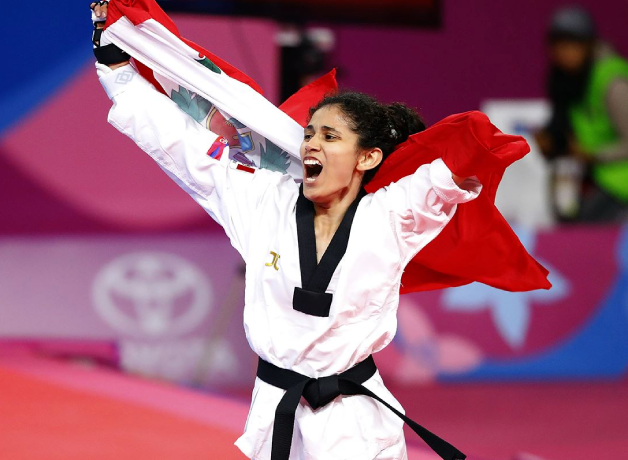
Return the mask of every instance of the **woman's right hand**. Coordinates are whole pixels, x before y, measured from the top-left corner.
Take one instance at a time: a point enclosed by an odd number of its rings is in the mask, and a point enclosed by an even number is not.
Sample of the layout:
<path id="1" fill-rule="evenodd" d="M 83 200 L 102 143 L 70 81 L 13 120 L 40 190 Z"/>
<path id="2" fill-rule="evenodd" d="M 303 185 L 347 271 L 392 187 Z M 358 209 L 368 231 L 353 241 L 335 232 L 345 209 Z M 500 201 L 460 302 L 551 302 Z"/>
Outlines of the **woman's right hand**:
<path id="1" fill-rule="evenodd" d="M 89 5 L 92 11 L 92 20 L 94 24 L 94 33 L 92 41 L 95 49 L 101 46 L 100 40 L 107 16 L 108 8 L 108 1 L 104 0 L 105 1 L 93 2 Z M 119 62 L 111 63 L 104 62 L 112 69 L 116 69 L 129 63 L 129 59 L 125 59 Z M 127 53 L 122 56 L 128 57 Z M 98 62 L 101 62 L 100 57 Z M 115 48 L 120 51 L 118 47 Z"/>
<path id="2" fill-rule="evenodd" d="M 97 28 L 103 28 L 106 20 L 108 7 L 108 1 L 102 1 L 98 2 L 94 2 L 89 5 L 92 10 L 92 20 Z"/>

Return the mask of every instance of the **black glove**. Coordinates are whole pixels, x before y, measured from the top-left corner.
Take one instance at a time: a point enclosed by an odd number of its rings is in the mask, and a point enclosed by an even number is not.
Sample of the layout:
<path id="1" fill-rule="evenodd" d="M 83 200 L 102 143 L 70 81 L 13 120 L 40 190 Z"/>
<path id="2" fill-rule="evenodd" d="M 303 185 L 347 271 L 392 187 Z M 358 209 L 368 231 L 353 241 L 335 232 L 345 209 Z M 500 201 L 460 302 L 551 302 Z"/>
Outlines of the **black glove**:
<path id="1" fill-rule="evenodd" d="M 107 65 L 111 65 L 127 61 L 130 59 L 130 55 L 122 50 L 113 43 L 106 44 L 101 47 L 101 38 L 103 31 L 104 22 L 106 21 L 106 15 L 100 18 L 96 16 L 93 10 L 98 5 L 102 6 L 108 4 L 108 0 L 104 0 L 98 2 L 92 3 L 90 7 L 92 11 L 92 20 L 94 27 L 92 39 L 94 55 L 99 63 Z"/>

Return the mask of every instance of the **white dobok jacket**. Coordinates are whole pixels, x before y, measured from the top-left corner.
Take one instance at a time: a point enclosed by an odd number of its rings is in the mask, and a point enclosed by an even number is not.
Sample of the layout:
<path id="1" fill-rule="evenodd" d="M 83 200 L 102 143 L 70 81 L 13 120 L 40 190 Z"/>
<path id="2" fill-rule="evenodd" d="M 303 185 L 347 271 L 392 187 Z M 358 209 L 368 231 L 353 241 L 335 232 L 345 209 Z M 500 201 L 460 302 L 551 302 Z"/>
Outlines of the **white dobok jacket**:
<path id="1" fill-rule="evenodd" d="M 405 265 L 427 244 L 434 239 L 454 215 L 457 205 L 475 199 L 482 188 L 476 180 L 467 179 L 461 189 L 454 183 L 451 173 L 441 160 L 422 166 L 412 175 L 364 197 L 357 208 L 345 255 L 335 271 L 327 292 L 334 294 L 329 317 L 312 316 L 293 309 L 292 298 L 295 286 L 301 286 L 295 207 L 300 187 L 290 176 L 264 170 L 251 173 L 237 169 L 226 153 L 219 162 L 206 154 L 219 136 L 203 128 L 145 80 L 129 65 L 113 71 L 97 64 L 100 80 L 114 103 L 107 120 L 118 130 L 131 138 L 158 163 L 161 168 L 220 224 L 246 263 L 246 281 L 244 325 L 248 342 L 255 353 L 270 363 L 315 378 L 340 373 L 387 346 L 396 332 L 400 282 Z M 401 419 L 375 400 L 365 396 L 340 397 L 314 412 L 303 399 L 297 410 L 290 460 L 354 460 L 406 458 Z M 256 379 L 245 433 L 235 442 L 244 454 L 256 460 L 270 459 L 274 411 L 285 391 Z M 363 385 L 397 408 L 402 410 L 377 373 Z M 133 72 L 133 77 L 116 78 L 122 72 Z"/>

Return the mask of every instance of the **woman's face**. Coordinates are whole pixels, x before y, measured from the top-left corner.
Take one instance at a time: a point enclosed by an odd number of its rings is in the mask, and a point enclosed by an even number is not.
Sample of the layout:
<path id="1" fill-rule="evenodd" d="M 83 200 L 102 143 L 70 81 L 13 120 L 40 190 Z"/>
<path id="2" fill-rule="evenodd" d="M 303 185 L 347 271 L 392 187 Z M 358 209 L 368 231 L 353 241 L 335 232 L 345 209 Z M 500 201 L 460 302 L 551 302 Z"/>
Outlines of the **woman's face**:
<path id="1" fill-rule="evenodd" d="M 305 197 L 316 204 L 325 205 L 332 205 L 348 194 L 353 192 L 357 193 L 361 185 L 362 172 L 358 169 L 358 135 L 350 129 L 348 118 L 335 106 L 329 105 L 316 111 L 304 131 L 304 139 L 301 145 L 300 153 L 303 164 L 303 180 Z"/>

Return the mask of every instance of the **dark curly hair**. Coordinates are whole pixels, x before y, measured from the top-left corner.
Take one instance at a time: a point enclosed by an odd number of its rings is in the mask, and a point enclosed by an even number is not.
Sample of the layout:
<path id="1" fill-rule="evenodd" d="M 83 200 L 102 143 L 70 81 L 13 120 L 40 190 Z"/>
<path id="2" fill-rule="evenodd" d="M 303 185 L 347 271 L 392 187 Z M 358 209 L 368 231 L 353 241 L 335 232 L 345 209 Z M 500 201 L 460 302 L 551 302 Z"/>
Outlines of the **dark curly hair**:
<path id="1" fill-rule="evenodd" d="M 344 92 L 327 96 L 309 111 L 309 119 L 313 116 L 315 112 L 324 107 L 335 106 L 348 118 L 349 126 L 358 136 L 358 149 L 365 149 L 380 148 L 383 153 L 383 160 L 376 168 L 366 171 L 363 180 L 363 185 L 367 184 L 374 176 L 385 159 L 394 151 L 396 146 L 407 140 L 410 135 L 424 130 L 426 126 L 416 111 L 400 103 L 382 104 L 370 96 L 359 92 Z"/>

